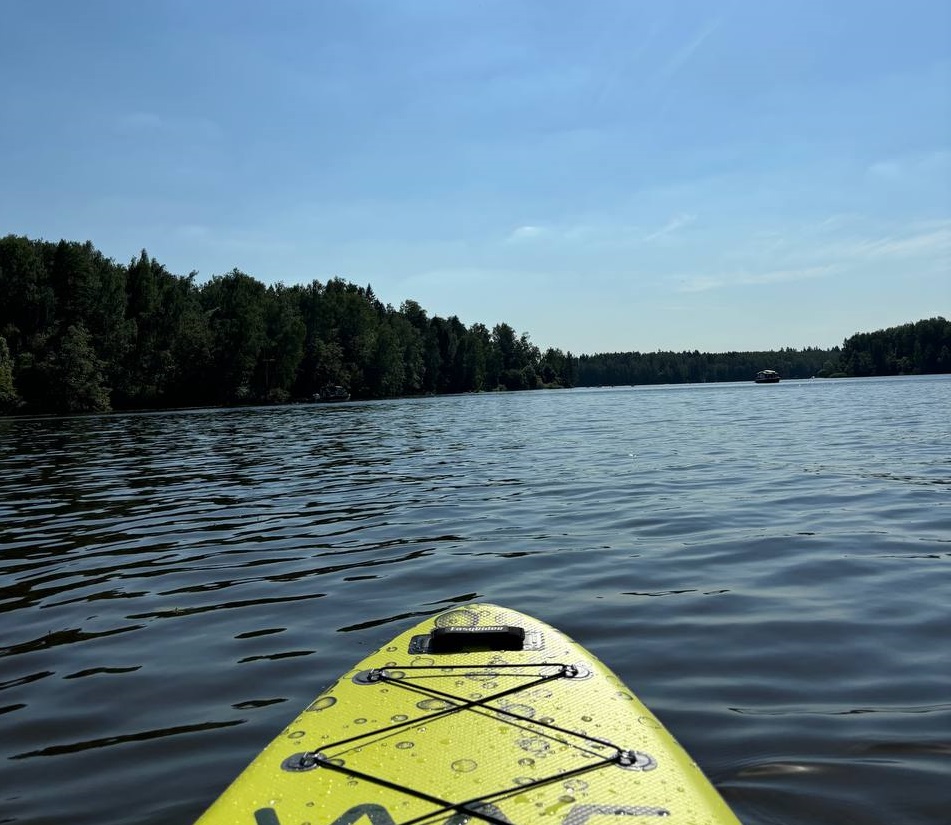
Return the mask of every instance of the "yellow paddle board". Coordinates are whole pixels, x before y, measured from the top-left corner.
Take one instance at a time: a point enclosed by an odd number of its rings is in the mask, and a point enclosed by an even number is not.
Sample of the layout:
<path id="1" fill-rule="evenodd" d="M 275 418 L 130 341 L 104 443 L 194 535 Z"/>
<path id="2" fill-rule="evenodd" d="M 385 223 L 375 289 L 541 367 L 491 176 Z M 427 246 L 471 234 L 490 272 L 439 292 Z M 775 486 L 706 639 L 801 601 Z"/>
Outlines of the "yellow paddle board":
<path id="1" fill-rule="evenodd" d="M 428 618 L 367 657 L 318 697 L 250 764 L 199 820 L 200 825 L 243 823 L 250 825 L 451 825 L 474 823 L 605 825 L 660 818 L 671 825 L 738 825 L 738 820 L 694 762 L 652 714 L 610 670 L 585 649 L 554 628 L 521 613 L 489 604 L 471 604 Z"/>

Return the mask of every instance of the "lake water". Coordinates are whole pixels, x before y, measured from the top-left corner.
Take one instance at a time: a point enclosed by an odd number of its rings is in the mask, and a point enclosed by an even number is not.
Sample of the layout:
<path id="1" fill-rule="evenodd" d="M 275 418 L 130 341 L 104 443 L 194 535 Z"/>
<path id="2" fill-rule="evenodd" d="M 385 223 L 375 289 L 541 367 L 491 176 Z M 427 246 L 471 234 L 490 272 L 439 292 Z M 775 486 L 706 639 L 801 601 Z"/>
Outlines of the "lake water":
<path id="1" fill-rule="evenodd" d="M 603 659 L 655 711 L 704 769 L 746 825 L 913 825 L 951 822 L 951 382 L 948 376 L 553 391 L 258 409 L 186 411 L 0 422 L 0 823 L 189 823 L 306 703 L 361 657 L 425 615 L 471 600 L 489 600 L 531 613 L 567 632 Z"/>

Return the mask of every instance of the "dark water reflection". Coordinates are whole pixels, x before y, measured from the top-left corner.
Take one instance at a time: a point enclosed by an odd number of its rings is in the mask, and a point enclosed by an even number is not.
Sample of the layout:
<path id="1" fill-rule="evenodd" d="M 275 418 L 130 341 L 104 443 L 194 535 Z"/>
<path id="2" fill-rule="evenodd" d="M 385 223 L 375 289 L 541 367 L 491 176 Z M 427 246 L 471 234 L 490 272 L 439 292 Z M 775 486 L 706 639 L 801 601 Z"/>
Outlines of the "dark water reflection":
<path id="1" fill-rule="evenodd" d="M 477 598 L 505 603 L 556 624 L 602 657 L 660 715 L 748 823 L 946 823 L 951 795 L 951 652 L 948 646 L 951 548 L 951 379 L 909 378 L 575 391 L 227 411 L 200 411 L 0 422 L 0 822 L 158 823 L 191 821 L 270 738 L 337 673 L 419 617 Z"/>

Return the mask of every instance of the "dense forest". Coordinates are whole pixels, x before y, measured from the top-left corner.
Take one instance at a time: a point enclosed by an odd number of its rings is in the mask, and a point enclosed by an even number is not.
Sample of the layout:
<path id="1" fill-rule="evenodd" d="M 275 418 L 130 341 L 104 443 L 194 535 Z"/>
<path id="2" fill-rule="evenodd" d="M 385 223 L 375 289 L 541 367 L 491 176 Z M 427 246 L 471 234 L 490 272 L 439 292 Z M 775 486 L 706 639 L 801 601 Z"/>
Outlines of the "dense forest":
<path id="1" fill-rule="evenodd" d="M 586 386 L 640 384 L 686 383 L 730 381 L 748 381 L 762 368 L 774 369 L 786 378 L 809 378 L 815 376 L 829 376 L 838 371 L 839 350 L 808 348 L 800 350 L 786 348 L 778 351 L 709 353 L 694 352 L 616 353 L 579 357 L 578 384 Z"/>
<path id="2" fill-rule="evenodd" d="M 774 369 L 786 378 L 835 377 L 858 377 L 950 373 L 951 369 L 951 323 L 942 316 L 868 333 L 857 333 L 846 339 L 842 346 L 826 350 L 818 348 L 791 349 L 786 348 L 776 351 L 711 353 L 692 352 L 616 353 L 579 356 L 574 382 L 579 386 L 597 386 L 728 381 L 747 381 L 762 368 Z"/>
<path id="3" fill-rule="evenodd" d="M 343 385 L 354 398 L 383 398 L 403 395 L 628 384 L 747 380 L 759 369 L 770 366 L 786 377 L 951 372 L 951 323 L 939 318 L 848 338 L 841 349 L 784 349 L 777 352 L 707 354 L 696 352 L 623 353 L 576 356 L 554 348 L 543 351 L 507 324 L 465 326 L 457 317 L 430 316 L 415 300 L 405 300 L 398 309 L 380 303 L 370 286 L 357 286 L 339 278 L 302 285 L 265 285 L 237 269 L 199 285 L 194 274 L 176 276 L 144 251 L 125 266 L 106 257 L 90 243 L 41 241 L 10 235 L 0 239 L 0 413 L 68 413 L 122 409 L 311 400 L 324 386 Z"/>

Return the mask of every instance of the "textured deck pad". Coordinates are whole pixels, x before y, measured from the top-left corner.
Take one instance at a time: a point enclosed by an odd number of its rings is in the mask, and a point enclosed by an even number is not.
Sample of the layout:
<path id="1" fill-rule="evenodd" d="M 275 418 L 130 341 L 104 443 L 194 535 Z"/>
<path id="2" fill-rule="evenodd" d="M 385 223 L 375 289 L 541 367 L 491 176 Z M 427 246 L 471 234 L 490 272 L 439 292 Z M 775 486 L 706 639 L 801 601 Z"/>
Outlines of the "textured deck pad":
<path id="1" fill-rule="evenodd" d="M 199 822 L 246 822 L 258 825 L 365 825 L 485 822 L 522 824 L 542 821 L 575 825 L 603 825 L 636 819 L 663 818 L 666 823 L 738 823 L 711 785 L 659 722 L 603 664 L 563 634 L 521 613 L 491 605 L 470 605 L 428 619 L 369 656 L 319 697 L 241 774 Z M 434 628 L 473 628 L 459 633 L 431 634 Z"/>

